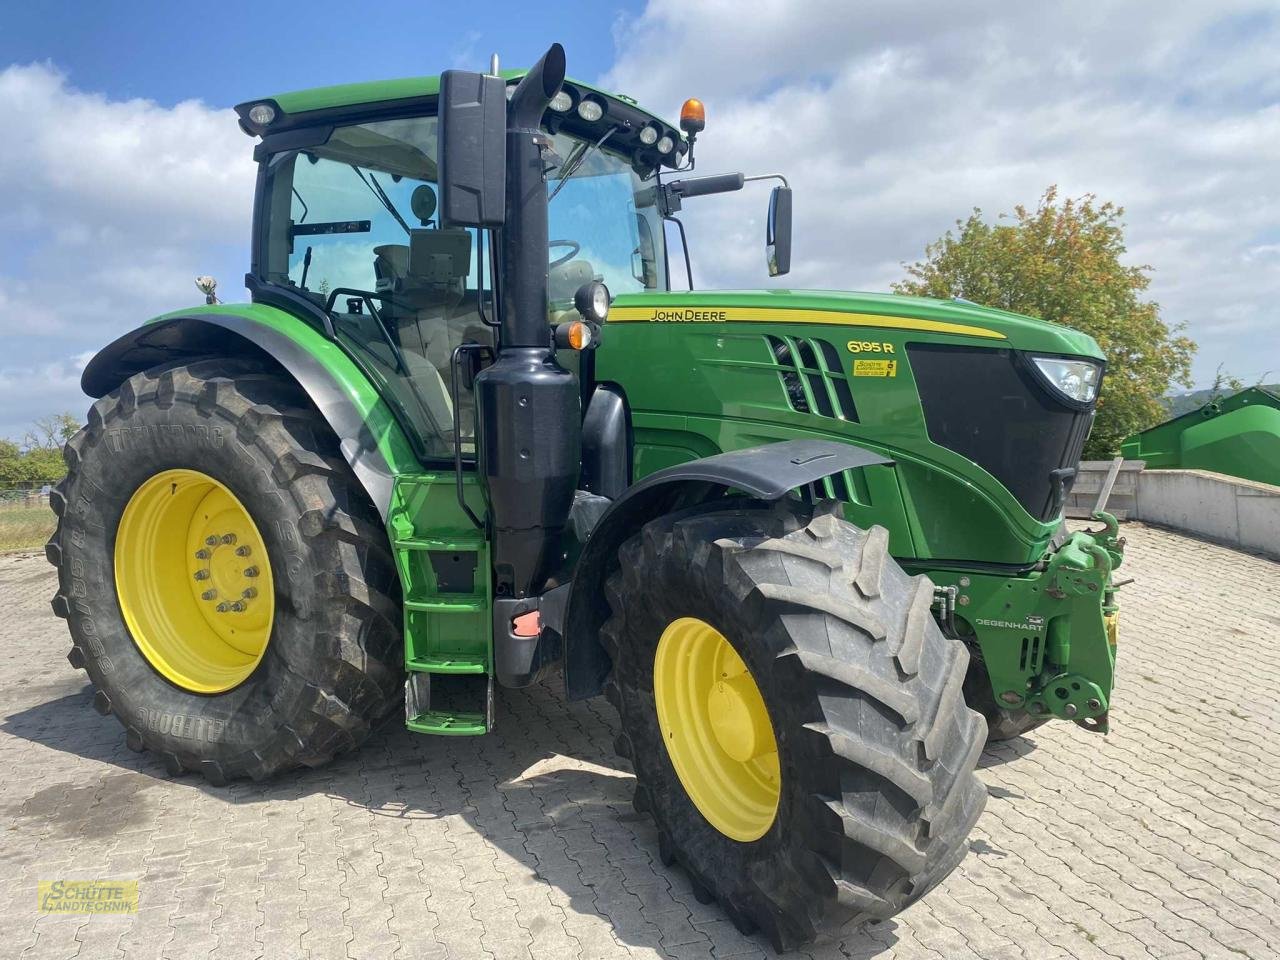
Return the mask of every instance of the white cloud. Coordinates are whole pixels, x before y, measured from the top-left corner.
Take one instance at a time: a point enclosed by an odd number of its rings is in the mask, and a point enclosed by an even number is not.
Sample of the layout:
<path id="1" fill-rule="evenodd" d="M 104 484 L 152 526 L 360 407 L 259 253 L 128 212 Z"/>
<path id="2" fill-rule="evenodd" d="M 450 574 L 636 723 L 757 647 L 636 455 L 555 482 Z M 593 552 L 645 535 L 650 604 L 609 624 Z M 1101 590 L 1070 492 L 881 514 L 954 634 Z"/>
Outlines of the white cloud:
<path id="1" fill-rule="evenodd" d="M 764 0 L 746 7 L 730 0 L 652 0 L 642 15 L 614 27 L 620 59 L 601 82 L 671 116 L 686 96 L 706 101 L 709 125 L 698 146 L 699 171 L 784 172 L 796 190 L 796 256 L 786 281 L 764 279 L 762 189 L 692 202 L 684 208 L 700 286 L 779 285 L 883 290 L 925 246 L 976 205 L 991 215 L 1033 202 L 1051 182 L 1069 196 L 1091 191 L 1125 206 L 1131 260 L 1156 267 L 1152 292 L 1170 323 L 1184 322 L 1201 347 L 1195 375 L 1208 380 L 1219 363 L 1248 380 L 1280 365 L 1280 331 L 1275 300 L 1280 287 L 1280 258 L 1271 253 L 1280 225 L 1280 75 L 1274 69 L 1280 17 L 1255 3 L 1169 4 L 1152 0 L 1070 5 L 928 2 L 907 6 L 882 0 L 851 4 L 838 0 Z"/>
<path id="2" fill-rule="evenodd" d="M 55 412 L 72 411 L 79 415 L 89 401 L 80 394 L 79 383 L 81 372 L 94 351 L 87 352 L 65 359 L 13 369 L 0 366 L 0 438 L 21 439 L 37 418 L 43 417 Z M 77 398 L 74 403 L 65 402 L 64 398 Z"/>
<path id="3" fill-rule="evenodd" d="M 0 129 L 5 130 L 5 147 L 0 156 L 0 270 L 0 334 L 7 344 L 0 366 L 0 436 L 20 435 L 34 417 L 65 409 L 82 414 L 88 402 L 78 391 L 78 370 L 94 349 L 157 314 L 201 301 L 192 279 L 207 272 L 218 276 L 224 296 L 235 297 L 247 266 L 253 182 L 252 142 L 239 131 L 234 113 L 190 100 L 167 108 L 146 100 L 117 101 L 76 89 L 65 75 L 49 64 L 33 64 L 0 70 Z"/>

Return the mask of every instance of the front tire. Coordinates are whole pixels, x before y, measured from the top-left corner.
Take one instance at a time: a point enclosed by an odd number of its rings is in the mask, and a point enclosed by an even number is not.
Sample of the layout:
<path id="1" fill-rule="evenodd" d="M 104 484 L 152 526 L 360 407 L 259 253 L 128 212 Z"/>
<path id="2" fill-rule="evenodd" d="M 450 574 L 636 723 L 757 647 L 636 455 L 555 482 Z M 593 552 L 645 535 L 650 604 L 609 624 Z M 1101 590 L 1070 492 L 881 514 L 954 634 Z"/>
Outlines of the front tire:
<path id="1" fill-rule="evenodd" d="M 1051 717 L 1034 715 L 1025 710 L 1010 710 L 1002 708 L 995 697 L 988 671 L 979 657 L 973 654 L 964 687 L 966 700 L 970 708 L 982 714 L 987 723 L 989 744 L 1018 738 L 1047 723 Z"/>
<path id="2" fill-rule="evenodd" d="M 378 516 L 339 453 L 337 439 L 297 385 L 263 363 L 226 358 L 160 368 L 135 375 L 92 407 L 88 424 L 65 447 L 68 474 L 50 497 L 60 521 L 45 552 L 60 574 L 53 610 L 68 621 L 73 645 L 67 659 L 87 672 L 95 687 L 94 706 L 122 722 L 131 748 L 154 750 L 172 774 L 195 769 L 217 784 L 236 777 L 264 778 L 297 765 L 316 766 L 359 744 L 399 699 L 401 650 L 397 579 Z"/>
<path id="3" fill-rule="evenodd" d="M 615 667 L 605 691 L 620 713 L 622 730 L 616 746 L 636 769 L 636 808 L 651 813 L 658 827 L 662 860 L 683 865 L 701 896 L 716 898 L 740 929 L 760 928 L 778 950 L 790 949 L 842 927 L 894 915 L 923 895 L 957 865 L 967 851 L 967 835 L 985 805 L 986 790 L 973 773 L 986 736 L 981 717 L 965 708 L 961 689 L 969 658 L 963 645 L 942 635 L 930 612 L 933 588 L 925 577 L 908 578 L 887 554 L 884 530 L 861 531 L 836 516 L 791 502 L 773 506 L 736 501 L 710 508 L 705 506 L 651 522 L 620 550 L 621 567 L 607 582 L 612 615 L 601 634 Z M 707 795 L 732 789 L 736 777 L 690 774 L 690 768 L 734 767 L 724 756 L 743 764 L 737 796 L 708 801 Z M 705 658 L 713 666 L 704 718 L 695 686 Z M 675 744 L 693 738 L 698 762 L 692 765 Z M 685 667 L 671 667 L 671 643 L 684 645 Z M 751 695 L 755 689 L 767 716 L 760 718 Z M 667 693 L 674 678 L 683 684 L 679 697 Z M 726 704 L 722 686 L 739 690 Z"/>

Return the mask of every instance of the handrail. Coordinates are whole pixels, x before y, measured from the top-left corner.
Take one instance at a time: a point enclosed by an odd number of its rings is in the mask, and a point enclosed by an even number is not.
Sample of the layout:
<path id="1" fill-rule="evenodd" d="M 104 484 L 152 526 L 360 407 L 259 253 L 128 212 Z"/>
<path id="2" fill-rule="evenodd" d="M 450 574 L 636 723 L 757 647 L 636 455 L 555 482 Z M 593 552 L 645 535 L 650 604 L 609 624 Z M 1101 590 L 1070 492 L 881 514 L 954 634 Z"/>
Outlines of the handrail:
<path id="1" fill-rule="evenodd" d="M 484 529 L 485 524 L 472 510 L 465 500 L 461 440 L 459 377 L 462 356 L 466 353 L 474 351 L 491 351 L 490 347 L 477 343 L 464 343 L 455 348 L 451 353 L 450 364 L 450 395 L 453 411 L 453 435 L 456 497 L 459 505 L 477 529 Z"/>

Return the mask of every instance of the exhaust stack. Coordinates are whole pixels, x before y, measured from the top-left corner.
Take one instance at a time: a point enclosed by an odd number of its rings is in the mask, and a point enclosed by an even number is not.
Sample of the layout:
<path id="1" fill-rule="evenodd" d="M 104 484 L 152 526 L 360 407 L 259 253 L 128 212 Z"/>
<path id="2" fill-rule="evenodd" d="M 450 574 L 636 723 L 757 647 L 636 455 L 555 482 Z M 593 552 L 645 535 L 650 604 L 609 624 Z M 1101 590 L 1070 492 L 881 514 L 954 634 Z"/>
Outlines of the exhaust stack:
<path id="1" fill-rule="evenodd" d="M 492 523 L 496 600 L 517 600 L 537 595 L 555 563 L 560 539 L 572 502 L 580 465 L 581 409 L 577 382 L 556 360 L 548 320 L 547 283 L 548 246 L 547 189 L 544 170 L 541 118 L 564 79 L 564 48 L 555 43 L 517 86 L 507 106 L 505 223 L 500 233 L 501 322 L 496 362 L 476 377 L 478 457 Z"/>

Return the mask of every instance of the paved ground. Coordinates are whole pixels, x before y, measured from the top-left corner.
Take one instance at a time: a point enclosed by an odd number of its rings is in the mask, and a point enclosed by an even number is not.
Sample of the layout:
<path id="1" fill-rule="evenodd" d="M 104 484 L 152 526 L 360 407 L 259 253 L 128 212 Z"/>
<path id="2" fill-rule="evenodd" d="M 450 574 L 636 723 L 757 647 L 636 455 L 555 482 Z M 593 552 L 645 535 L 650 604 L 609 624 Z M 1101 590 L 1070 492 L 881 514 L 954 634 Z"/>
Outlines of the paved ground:
<path id="1" fill-rule="evenodd" d="M 0 955 L 8 957 L 352 958 L 519 957 L 555 958 L 768 956 L 764 942 L 740 936 L 717 909 L 697 904 L 683 875 L 658 866 L 654 830 L 630 810 L 631 776 L 611 755 L 612 719 L 604 703 L 564 706 L 552 688 L 502 697 L 498 733 L 479 740 L 429 739 L 389 727 L 356 757 L 264 786 L 208 787 L 192 776 L 172 781 L 153 758 L 128 752 L 118 723 L 93 713 L 84 677 L 65 662 L 65 627 L 48 612 L 54 577 L 42 558 L 0 558 Z M 858 937 L 813 951 L 819 957 L 1073 957 L 1280 957 L 1280 564 L 1130 524 L 1128 573 L 1139 580 L 1124 596 L 1120 677 L 1111 735 L 1104 739 L 1060 723 L 985 754 L 982 773 L 992 797 L 963 866 L 918 906 Z M 36 916 L 36 882 L 59 878 L 138 878 L 142 908 L 135 918 Z"/>

